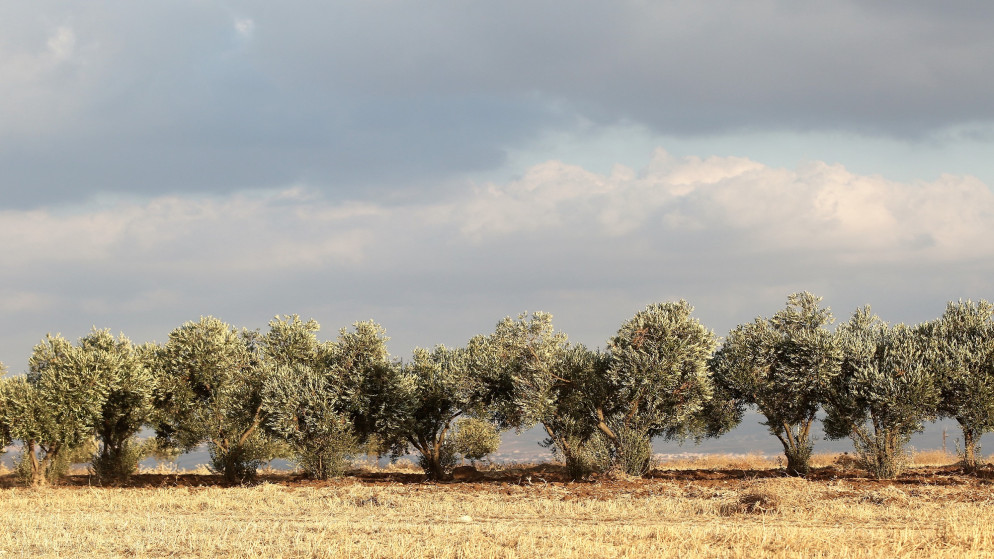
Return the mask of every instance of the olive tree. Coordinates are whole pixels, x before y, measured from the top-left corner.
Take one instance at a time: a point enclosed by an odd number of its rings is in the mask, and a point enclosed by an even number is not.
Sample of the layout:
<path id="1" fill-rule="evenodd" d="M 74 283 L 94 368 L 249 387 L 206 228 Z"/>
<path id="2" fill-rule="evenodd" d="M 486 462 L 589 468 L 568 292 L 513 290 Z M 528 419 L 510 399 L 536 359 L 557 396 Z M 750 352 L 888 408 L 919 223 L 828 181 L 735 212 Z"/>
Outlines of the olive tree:
<path id="1" fill-rule="evenodd" d="M 469 414 L 479 409 L 480 395 L 469 368 L 465 350 L 438 345 L 432 350 L 416 348 L 413 355 L 413 360 L 403 368 L 403 389 L 407 392 L 404 421 L 400 429 L 404 440 L 419 453 L 419 462 L 429 480 L 440 480 L 447 476 L 455 461 L 456 450 L 450 434 L 454 421 L 462 415 Z"/>
<path id="2" fill-rule="evenodd" d="M 594 473 L 602 473 L 612 467 L 612 447 L 598 427 L 597 410 L 600 403 L 607 401 L 611 397 L 610 388 L 605 381 L 609 355 L 602 352 L 590 350 L 581 344 L 573 344 L 561 356 L 553 372 L 561 381 L 553 385 L 550 397 L 552 404 L 542 423 L 549 437 L 540 444 L 552 450 L 554 455 L 563 461 L 568 474 L 574 479 L 583 479 Z"/>
<path id="3" fill-rule="evenodd" d="M 685 301 L 650 305 L 625 322 L 608 344 L 609 361 L 604 373 L 602 390 L 606 397 L 595 403 L 597 426 L 612 446 L 615 464 L 630 475 L 644 475 L 651 466 L 651 442 L 654 437 L 683 440 L 688 437 L 700 438 L 726 430 L 734 424 L 735 418 L 730 416 L 716 421 L 702 417 L 715 393 L 708 362 L 717 344 L 714 334 L 691 315 L 693 308 Z"/>
<path id="4" fill-rule="evenodd" d="M 323 478 L 343 473 L 351 458 L 374 440 L 382 441 L 397 454 L 403 445 L 399 429 L 410 405 L 405 377 L 399 364 L 392 362 L 386 347 L 387 338 L 383 327 L 371 321 L 354 323 L 352 331 L 342 327 L 336 340 L 328 343 L 318 342 L 315 334 L 320 327 L 315 320 L 304 322 L 294 315 L 270 321 L 270 329 L 260 340 L 260 344 L 277 369 L 266 382 L 263 392 L 264 408 L 268 413 L 266 431 L 289 445 L 295 457 L 310 475 Z"/>
<path id="5" fill-rule="evenodd" d="M 29 370 L 27 375 L 9 379 L 6 383 L 6 397 L 11 436 L 23 442 L 22 467 L 25 463 L 31 485 L 44 485 L 59 474 L 58 467 L 68 454 L 91 440 L 112 382 L 111 372 L 97 353 L 75 347 L 63 337 L 49 335 L 36 346 L 29 361 Z"/>
<path id="6" fill-rule="evenodd" d="M 39 389 L 27 380 L 27 376 L 21 375 L 4 379 L 6 414 L 9 422 L 11 439 L 22 441 L 21 453 L 17 460 L 17 468 L 32 486 L 41 486 L 60 477 L 57 465 L 67 441 L 71 444 L 81 445 L 86 437 L 85 432 L 92 428 L 92 419 L 77 431 L 85 431 L 78 434 L 75 429 L 59 430 L 55 411 L 46 405 Z"/>
<path id="7" fill-rule="evenodd" d="M 738 401 L 740 407 L 747 405 L 755 406 L 766 419 L 764 423 L 783 445 L 789 475 L 803 476 L 809 472 L 809 460 L 813 447 L 810 432 L 820 406 L 832 381 L 839 373 L 840 357 L 837 340 L 826 327 L 833 319 L 830 309 L 819 307 L 821 298 L 806 292 L 789 295 L 786 307 L 768 319 L 760 317 L 731 331 L 711 362 L 717 383 Z"/>
<path id="8" fill-rule="evenodd" d="M 386 344 L 389 339 L 383 327 L 373 321 L 354 322 L 352 331 L 342 327 L 336 340 L 328 344 L 322 356 L 323 372 L 340 385 L 344 395 L 342 412 L 347 416 L 359 444 L 367 445 L 376 439 L 395 456 L 403 453 L 405 442 L 400 434 L 407 416 L 408 392 L 402 366 L 391 360 Z"/>
<path id="9" fill-rule="evenodd" d="M 960 426 L 963 436 L 962 460 L 965 468 L 973 472 L 977 466 L 978 444 L 983 434 L 994 430 L 994 305 L 984 300 L 977 303 L 962 300 L 955 303 L 950 302 L 941 318 L 924 325 L 932 348 L 928 360 L 938 377 L 941 390 L 939 415 L 955 419 Z"/>
<path id="10" fill-rule="evenodd" d="M 507 317 L 498 322 L 492 334 L 474 337 L 468 344 L 469 357 L 472 361 L 471 367 L 479 380 L 489 409 L 496 423 L 503 428 L 525 429 L 540 422 L 551 413 L 556 401 L 552 396 L 557 385 L 568 381 L 557 374 L 556 368 L 569 346 L 566 334 L 554 330 L 551 313 L 535 312 L 529 317 L 528 313 L 522 313 L 515 319 Z"/>
<path id="11" fill-rule="evenodd" d="M 351 456 L 359 452 L 351 423 L 343 412 L 346 397 L 343 383 L 325 372 L 322 361 L 328 345 L 319 342 L 316 334 L 321 326 L 314 320 L 303 321 L 296 315 L 288 315 L 270 320 L 268 331 L 258 339 L 263 351 L 274 367 L 274 371 L 265 381 L 262 393 L 263 409 L 267 418 L 263 426 L 267 433 L 288 445 L 292 456 L 310 477 L 324 479 L 343 474 L 349 465 Z"/>
<path id="12" fill-rule="evenodd" d="M 106 481 L 122 481 L 135 472 L 147 449 L 137 438 L 138 433 L 149 421 L 153 410 L 152 401 L 154 382 L 151 364 L 155 349 L 152 345 L 136 346 L 127 338 L 122 335 L 115 339 L 108 330 L 96 330 L 79 340 L 79 351 L 91 354 L 94 364 L 104 369 L 107 376 L 108 387 L 94 428 L 98 443 L 98 453 L 92 458 L 92 468 L 97 477 Z"/>
<path id="13" fill-rule="evenodd" d="M 522 313 L 515 320 L 508 317 L 498 322 L 492 334 L 474 337 L 467 346 L 471 369 L 480 384 L 488 410 L 497 426 L 521 430 L 540 423 L 548 436 L 542 444 L 563 459 L 572 476 L 581 478 L 593 471 L 606 468 L 609 464 L 593 464 L 591 446 L 604 445 L 599 439 L 593 401 L 601 385 L 604 359 L 602 354 L 591 352 L 581 345 L 570 345 L 565 334 L 554 329 L 551 313 L 536 312 L 530 315 Z"/>
<path id="14" fill-rule="evenodd" d="M 262 387 L 272 368 L 259 350 L 256 336 L 238 330 L 214 317 L 204 317 L 196 322 L 188 322 L 171 332 L 167 342 L 157 354 L 157 364 L 160 370 L 156 398 L 158 407 L 163 413 L 157 428 L 159 437 L 188 450 L 206 442 L 213 468 L 229 482 L 238 482 L 253 477 L 260 462 L 268 458 L 269 448 L 260 428 L 265 419 L 262 401 Z"/>
<path id="15" fill-rule="evenodd" d="M 314 368 L 319 367 L 326 348 L 318 339 L 316 334 L 320 329 L 318 322 L 312 319 L 303 322 L 298 315 L 275 316 L 268 324 L 269 330 L 259 338 L 259 342 L 265 355 L 276 366 L 291 366 L 300 365 Z"/>
<path id="16" fill-rule="evenodd" d="M 924 422 L 935 419 L 940 394 L 936 377 L 925 363 L 920 333 L 902 324 L 890 327 L 865 307 L 856 311 L 849 321 L 839 326 L 836 332 L 842 357 L 840 373 L 834 380 L 826 401 L 825 431 L 829 438 L 851 438 L 862 465 L 877 478 L 891 479 L 900 474 L 905 463 L 905 447 L 912 434 L 922 430 Z"/>
<path id="17" fill-rule="evenodd" d="M 501 442 L 501 437 L 499 432 L 491 422 L 473 417 L 459 418 L 455 423 L 452 438 L 454 449 L 463 459 L 468 459 L 474 467 L 476 462 L 485 458 L 498 450 Z"/>
<path id="18" fill-rule="evenodd" d="M 351 422 L 343 412 L 345 396 L 341 386 L 328 376 L 306 365 L 297 363 L 292 365 L 280 365 L 267 381 L 263 390 L 263 403 L 268 412 L 266 428 L 273 436 L 289 445 L 293 457 L 310 477 L 324 479 L 344 474 L 349 465 L 350 457 L 358 452 L 358 446 Z"/>

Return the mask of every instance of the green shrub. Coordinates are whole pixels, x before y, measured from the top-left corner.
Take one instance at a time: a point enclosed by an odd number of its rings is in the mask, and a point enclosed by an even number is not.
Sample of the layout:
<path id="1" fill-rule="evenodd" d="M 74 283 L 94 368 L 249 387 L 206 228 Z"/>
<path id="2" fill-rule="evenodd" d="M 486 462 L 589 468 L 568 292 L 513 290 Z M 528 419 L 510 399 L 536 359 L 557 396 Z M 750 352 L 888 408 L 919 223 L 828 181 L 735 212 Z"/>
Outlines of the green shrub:
<path id="1" fill-rule="evenodd" d="M 655 466 L 650 437 L 641 429 L 621 425 L 615 431 L 619 441 L 615 449 L 615 465 L 619 470 L 628 475 L 638 477 L 644 476 Z"/>
<path id="2" fill-rule="evenodd" d="M 293 457 L 307 476 L 316 479 L 328 479 L 344 475 L 352 465 L 352 458 L 360 452 L 356 437 L 346 423 L 338 423 L 339 428 L 325 437 L 323 447 L 314 451 L 295 453 Z"/>
<path id="3" fill-rule="evenodd" d="M 39 485 L 39 481 L 37 476 L 30 461 L 27 449 L 24 449 L 15 460 L 14 467 L 14 473 L 17 480 L 26 485 Z M 56 454 L 47 468 L 43 470 L 44 483 L 49 484 L 58 483 L 68 472 L 70 463 L 64 454 Z"/>
<path id="4" fill-rule="evenodd" d="M 853 438 L 853 443 L 857 458 L 857 465 L 877 479 L 894 479 L 906 468 L 909 462 L 909 454 L 905 447 L 910 439 L 910 435 L 898 435 L 894 433 L 885 433 L 884 436 L 868 436 L 865 441 L 857 437 Z"/>
<path id="5" fill-rule="evenodd" d="M 567 440 L 571 452 L 565 453 L 560 451 L 555 446 L 555 451 L 563 461 L 571 479 L 578 480 L 586 479 L 595 474 L 603 473 L 610 469 L 612 460 L 611 455 L 611 446 L 604 436 L 599 433 L 595 433 L 592 437 L 586 440 L 577 439 Z"/>
<path id="6" fill-rule="evenodd" d="M 223 476 L 228 483 L 245 483 L 255 479 L 259 466 L 277 456 L 280 447 L 260 434 L 256 433 L 244 441 L 227 449 L 223 449 L 218 445 L 207 444 L 211 461 L 208 467 L 215 473 Z"/>
<path id="7" fill-rule="evenodd" d="M 469 460 L 475 465 L 476 460 L 481 460 L 497 451 L 501 442 L 500 434 L 492 423 L 474 418 L 464 418 L 457 421 L 452 439 L 454 450 L 464 458 Z"/>
<path id="8" fill-rule="evenodd" d="M 151 454 L 155 446 L 154 440 L 146 441 L 140 441 L 135 436 L 122 443 L 116 452 L 99 452 L 92 455 L 90 471 L 101 483 L 120 483 L 137 472 L 139 462 Z"/>

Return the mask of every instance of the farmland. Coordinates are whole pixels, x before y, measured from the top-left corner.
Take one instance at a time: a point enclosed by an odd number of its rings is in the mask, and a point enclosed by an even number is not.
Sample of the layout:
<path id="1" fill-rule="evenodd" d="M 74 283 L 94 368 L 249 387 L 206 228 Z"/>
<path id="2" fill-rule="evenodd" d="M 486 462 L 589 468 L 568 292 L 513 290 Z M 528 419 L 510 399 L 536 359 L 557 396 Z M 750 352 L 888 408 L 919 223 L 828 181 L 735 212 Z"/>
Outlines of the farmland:
<path id="1" fill-rule="evenodd" d="M 4 476 L 0 499 L 0 548 L 4 556 L 363 557 L 684 557 L 692 555 L 735 557 L 981 557 L 994 555 L 994 525 L 989 520 L 994 504 L 994 471 L 984 467 L 976 476 L 964 476 L 955 466 L 925 465 L 921 458 L 898 480 L 874 481 L 836 457 L 818 459 L 812 480 L 788 478 L 762 460 L 714 459 L 708 463 L 664 464 L 645 479 L 606 478 L 590 482 L 565 482 L 561 467 L 550 464 L 506 467 L 474 474 L 469 469 L 453 482 L 424 483 L 421 475 L 407 468 L 356 471 L 350 476 L 326 482 L 302 480 L 285 473 L 265 472 L 254 486 L 225 486 L 219 477 L 181 473 L 145 473 L 135 477 L 128 488 L 95 487 L 85 474 L 70 476 L 64 485 L 39 489 L 12 487 L 12 477 Z"/>

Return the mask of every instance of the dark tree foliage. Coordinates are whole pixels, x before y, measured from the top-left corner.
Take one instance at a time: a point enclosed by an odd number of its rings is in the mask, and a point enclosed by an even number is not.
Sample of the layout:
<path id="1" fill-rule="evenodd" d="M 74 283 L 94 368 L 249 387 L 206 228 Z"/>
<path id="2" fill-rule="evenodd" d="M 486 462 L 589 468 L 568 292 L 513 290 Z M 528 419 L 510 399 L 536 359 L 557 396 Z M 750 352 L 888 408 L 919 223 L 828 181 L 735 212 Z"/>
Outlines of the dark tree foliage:
<path id="1" fill-rule="evenodd" d="M 597 411 L 599 402 L 607 401 L 609 389 L 605 382 L 609 356 L 601 352 L 590 350 L 581 344 L 571 346 L 562 353 L 555 369 L 555 374 L 562 380 L 555 385 L 550 395 L 551 403 L 542 423 L 548 438 L 540 444 L 550 449 L 563 461 L 570 476 L 576 479 L 583 479 L 595 473 L 602 473 L 612 467 L 612 447 L 598 428 Z"/>
<path id="2" fill-rule="evenodd" d="M 551 313 L 535 312 L 531 316 L 523 312 L 516 320 L 507 317 L 498 322 L 493 333 L 472 338 L 467 347 L 471 370 L 480 384 L 484 400 L 495 422 L 503 429 L 525 429 L 543 421 L 555 404 L 553 394 L 561 384 L 568 381 L 557 374 L 557 367 L 569 347 L 566 334 L 554 330 Z"/>
<path id="3" fill-rule="evenodd" d="M 491 335 L 474 337 L 467 346 L 472 380 L 478 384 L 486 409 L 496 424 L 503 428 L 525 429 L 537 424 L 542 425 L 548 437 L 542 444 L 563 459 L 572 475 L 577 478 L 605 469 L 611 464 L 605 444 L 598 433 L 594 402 L 602 386 L 606 360 L 602 354 L 591 352 L 581 345 L 570 345 L 565 334 L 554 330 L 551 313 L 537 312 L 530 315 L 523 313 L 515 319 L 508 317 L 500 321 Z"/>
<path id="4" fill-rule="evenodd" d="M 347 416 L 359 444 L 364 445 L 377 439 L 391 452 L 396 455 L 402 454 L 405 443 L 400 434 L 407 415 L 408 402 L 405 381 L 401 364 L 391 361 L 386 345 L 388 338 L 383 327 L 373 321 L 355 322 L 352 331 L 342 327 L 336 340 L 328 345 L 323 354 L 321 364 L 323 373 L 340 385 L 345 397 L 342 412 Z"/>
<path id="5" fill-rule="evenodd" d="M 263 402 L 267 413 L 266 428 L 269 433 L 289 446 L 293 457 L 310 477 L 325 479 L 343 474 L 349 466 L 350 458 L 358 452 L 358 446 L 351 422 L 342 411 L 346 398 L 339 384 L 331 377 L 313 369 L 307 365 L 297 363 L 292 365 L 279 365 L 263 387 Z"/>
<path id="6" fill-rule="evenodd" d="M 150 420 L 153 411 L 152 402 L 154 387 L 154 376 L 151 368 L 155 350 L 151 345 L 135 346 L 123 335 L 115 339 L 107 329 L 93 332 L 80 340 L 80 350 L 92 355 L 94 363 L 105 370 L 108 376 L 108 388 L 95 428 L 99 449 L 92 461 L 93 471 L 99 479 L 111 482 L 122 482 L 137 471 L 138 464 L 147 451 L 146 446 L 137 440 L 137 435 Z"/>
<path id="7" fill-rule="evenodd" d="M 344 412 L 347 396 L 342 382 L 326 372 L 325 359 L 329 346 L 318 341 L 316 334 L 321 326 L 314 320 L 303 321 L 296 315 L 288 315 L 270 320 L 268 331 L 258 339 L 263 352 L 275 370 L 265 381 L 262 394 L 263 408 L 266 419 L 263 425 L 266 432 L 289 447 L 290 455 L 311 478 L 324 479 L 344 474 L 350 464 L 351 457 L 358 453 L 358 446 L 351 421 Z"/>
<path id="8" fill-rule="evenodd" d="M 5 377 L 7 369 L 4 364 L 0 361 L 0 448 L 4 448 L 12 442 L 11 425 L 10 393 L 9 382 L 11 380 Z"/>
<path id="9" fill-rule="evenodd" d="M 416 451 L 429 479 L 444 479 L 459 454 L 474 460 L 488 453 L 504 428 L 520 430 L 541 424 L 547 436 L 544 442 L 578 479 L 609 469 L 642 476 L 651 467 L 652 439 L 697 440 L 721 435 L 739 422 L 746 407 L 754 405 L 783 446 L 789 475 L 806 475 L 812 450 L 811 428 L 820 409 L 827 413 L 826 432 L 831 437 L 851 437 L 866 467 L 880 477 L 896 476 L 908 437 L 934 416 L 953 417 L 963 429 L 963 465 L 977 469 L 977 442 L 994 428 L 994 305 L 985 301 L 949 303 L 941 318 L 916 327 L 888 326 L 863 308 L 833 334 L 828 329 L 833 315 L 814 294 L 794 293 L 778 313 L 734 328 L 716 353 L 716 336 L 692 316 L 692 307 L 683 301 L 651 305 L 622 324 L 603 352 L 572 343 L 553 327 L 551 314 L 538 312 L 500 320 L 492 333 L 473 337 L 464 348 L 417 349 L 408 364 L 390 358 L 384 328 L 369 320 L 340 330 L 335 341 L 319 342 L 317 322 L 290 315 L 274 318 L 266 332 L 239 330 L 210 316 L 174 329 L 165 345 L 134 346 L 128 339 L 96 329 L 74 345 L 59 336 L 49 336 L 34 348 L 26 376 L 0 379 L 0 443 L 23 441 L 22 471 L 39 486 L 57 477 L 71 454 L 92 453 L 93 471 L 101 481 L 119 481 L 131 474 L 150 447 L 136 438 L 142 426 L 154 425 L 162 447 L 189 450 L 206 442 L 214 469 L 234 483 L 251 478 L 262 461 L 292 454 L 310 475 L 323 478 L 343 472 L 354 456 L 376 446 L 378 455 Z"/>

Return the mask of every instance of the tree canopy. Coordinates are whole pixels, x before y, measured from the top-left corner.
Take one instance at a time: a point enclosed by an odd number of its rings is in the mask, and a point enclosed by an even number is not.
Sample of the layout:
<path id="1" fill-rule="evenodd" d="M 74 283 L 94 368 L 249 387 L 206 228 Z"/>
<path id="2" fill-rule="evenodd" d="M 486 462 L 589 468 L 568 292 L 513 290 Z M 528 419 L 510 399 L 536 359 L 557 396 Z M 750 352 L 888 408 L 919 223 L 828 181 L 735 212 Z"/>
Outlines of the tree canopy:
<path id="1" fill-rule="evenodd" d="M 783 445 L 789 474 L 805 475 L 810 467 L 808 463 L 813 447 L 810 432 L 818 411 L 839 371 L 840 353 L 836 339 L 826 327 L 833 319 L 830 309 L 819 307 L 821 298 L 806 292 L 789 295 L 786 307 L 768 319 L 760 317 L 731 331 L 712 363 L 718 383 L 743 406 L 752 404 L 766 419 L 764 423 Z"/>
<path id="2" fill-rule="evenodd" d="M 960 425 L 963 435 L 962 459 L 967 469 L 974 470 L 977 466 L 977 446 L 982 435 L 994 429 L 994 305 L 986 301 L 962 301 L 950 302 L 941 317 L 925 325 L 927 342 L 931 345 L 929 362 L 938 376 L 941 393 L 939 411 L 941 415 L 955 419 Z"/>
<path id="3" fill-rule="evenodd" d="M 711 434 L 702 428 L 701 414 L 716 393 L 708 363 L 717 343 L 716 335 L 691 316 L 693 309 L 686 301 L 652 304 L 624 323 L 608 344 L 608 365 L 604 370 L 602 396 L 595 405 L 598 428 L 613 446 L 616 464 L 630 474 L 643 475 L 650 466 L 652 437 L 660 436 L 670 439 L 705 436 Z M 732 425 L 724 425 L 718 431 L 727 430 Z"/>
<path id="4" fill-rule="evenodd" d="M 35 347 L 29 362 L 28 375 L 11 379 L 7 383 L 7 401 L 11 435 L 25 444 L 21 459 L 29 472 L 32 485 L 42 485 L 58 475 L 59 461 L 91 439 L 98 422 L 102 417 L 107 397 L 115 383 L 113 357 L 95 349 L 94 339 L 103 337 L 103 333 L 95 333 L 76 347 L 60 335 L 49 335 Z"/>
<path id="5" fill-rule="evenodd" d="M 188 322 L 171 332 L 167 342 L 158 353 L 157 364 L 160 374 L 156 397 L 158 406 L 162 412 L 157 430 L 160 436 L 189 450 L 206 441 L 214 469 L 231 481 L 240 481 L 253 476 L 259 463 L 267 458 L 268 449 L 260 429 L 265 418 L 262 402 L 262 388 L 273 367 L 259 352 L 254 336 L 213 317 L 204 317 L 196 322 Z"/>
<path id="6" fill-rule="evenodd" d="M 905 447 L 912 434 L 922 430 L 924 422 L 935 418 L 940 394 L 936 376 L 926 365 L 921 333 L 901 324 L 890 326 L 871 313 L 869 306 L 856 310 L 849 321 L 840 325 L 836 333 L 842 357 L 840 371 L 827 395 L 825 427 L 826 435 L 831 438 L 850 437 L 865 468 L 879 478 L 888 479 L 896 477 L 903 469 L 905 462 Z"/>

